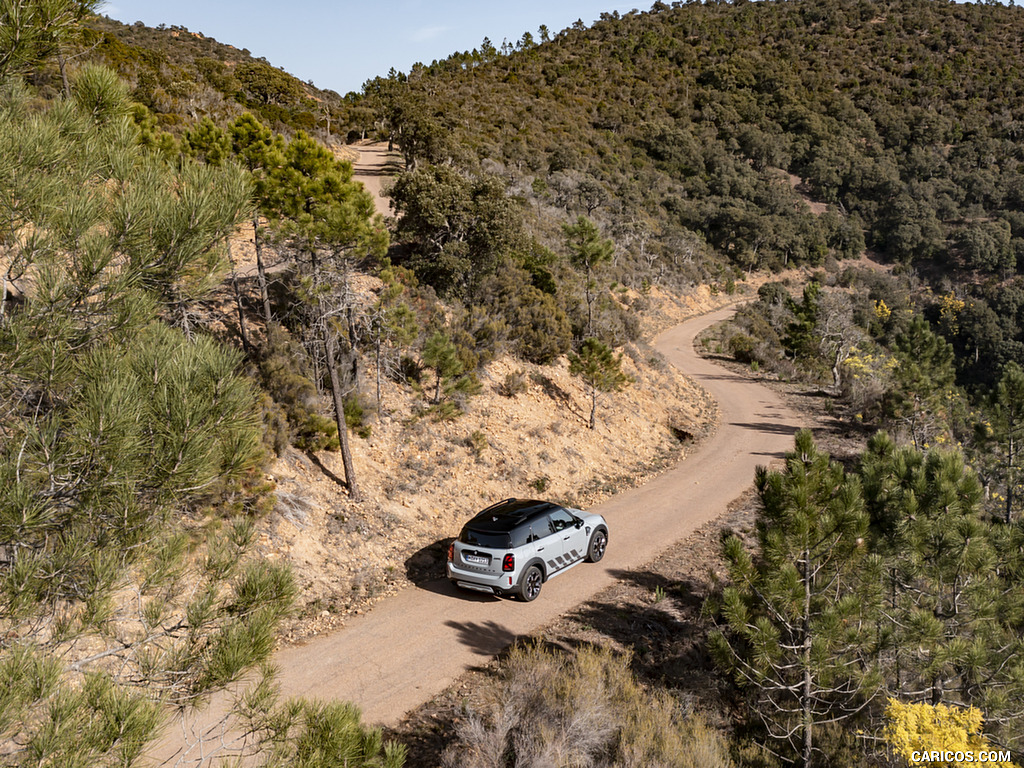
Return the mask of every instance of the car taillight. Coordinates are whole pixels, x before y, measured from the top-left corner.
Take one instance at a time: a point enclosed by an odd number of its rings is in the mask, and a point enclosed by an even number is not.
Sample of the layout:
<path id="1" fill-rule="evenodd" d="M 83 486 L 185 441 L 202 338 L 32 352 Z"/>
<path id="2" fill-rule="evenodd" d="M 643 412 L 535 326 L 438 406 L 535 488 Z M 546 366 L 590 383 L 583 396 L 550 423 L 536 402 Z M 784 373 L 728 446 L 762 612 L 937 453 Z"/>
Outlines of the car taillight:
<path id="1" fill-rule="evenodd" d="M 447 553 L 447 559 L 450 563 L 454 558 L 454 541 L 449 546 Z"/>
<path id="2" fill-rule="evenodd" d="M 515 567 L 515 559 L 513 554 L 509 553 L 504 556 L 502 564 L 502 570 L 505 572 L 509 572 L 514 571 Z"/>

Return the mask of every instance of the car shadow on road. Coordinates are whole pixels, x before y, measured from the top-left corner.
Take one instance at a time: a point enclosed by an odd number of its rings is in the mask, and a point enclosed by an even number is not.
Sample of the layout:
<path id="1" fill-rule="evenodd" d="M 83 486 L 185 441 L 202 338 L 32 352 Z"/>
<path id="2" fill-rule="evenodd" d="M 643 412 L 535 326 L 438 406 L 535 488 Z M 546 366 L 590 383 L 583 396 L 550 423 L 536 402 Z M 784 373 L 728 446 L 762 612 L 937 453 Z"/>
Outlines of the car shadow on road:
<path id="1" fill-rule="evenodd" d="M 416 584 L 417 588 L 433 593 L 469 602 L 484 603 L 492 603 L 502 600 L 497 596 L 483 592 L 461 589 L 446 578 Z"/>
<path id="2" fill-rule="evenodd" d="M 435 541 L 428 545 L 419 549 L 405 560 L 406 579 L 418 586 L 423 586 L 424 583 L 445 578 L 445 567 L 448 547 L 453 541 L 453 537 L 447 537 Z"/>
<path id="3" fill-rule="evenodd" d="M 512 644 L 518 639 L 519 635 L 495 621 L 478 622 L 461 622 L 450 620 L 444 623 L 457 631 L 459 642 L 479 655 L 491 657 L 499 653 Z"/>
<path id="4" fill-rule="evenodd" d="M 447 550 L 454 538 L 446 537 L 421 548 L 405 560 L 406 578 L 418 588 L 433 593 L 471 602 L 486 603 L 498 601 L 499 597 L 482 592 L 459 589 L 446 578 L 445 566 L 447 558 Z"/>

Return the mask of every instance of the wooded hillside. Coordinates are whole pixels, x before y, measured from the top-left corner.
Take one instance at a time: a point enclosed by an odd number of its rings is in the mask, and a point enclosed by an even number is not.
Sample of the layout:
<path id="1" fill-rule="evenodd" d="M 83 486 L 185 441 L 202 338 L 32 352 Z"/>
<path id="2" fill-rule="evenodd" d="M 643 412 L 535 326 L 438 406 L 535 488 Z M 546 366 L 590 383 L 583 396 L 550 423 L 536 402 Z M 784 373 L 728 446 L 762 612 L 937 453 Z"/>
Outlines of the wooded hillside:
<path id="1" fill-rule="evenodd" d="M 410 168 L 452 163 L 466 174 L 496 174 L 536 217 L 535 231 L 550 234 L 551 222 L 589 215 L 615 243 L 618 274 L 633 284 L 693 277 L 723 261 L 743 270 L 857 255 L 865 246 L 899 263 L 928 269 L 938 289 L 954 287 L 976 319 L 952 340 L 960 351 L 976 351 L 979 365 L 966 366 L 965 377 L 991 383 L 992 362 L 1024 361 L 1018 317 L 1024 294 L 1017 285 L 1018 265 L 1024 268 L 1024 111 L 1020 55 L 1024 13 L 1018 7 L 911 0 L 881 3 L 838 0 L 655 5 L 650 12 L 603 16 L 591 29 L 577 24 L 545 41 L 530 34 L 498 51 L 491 44 L 367 84 L 365 99 L 406 154 Z"/>

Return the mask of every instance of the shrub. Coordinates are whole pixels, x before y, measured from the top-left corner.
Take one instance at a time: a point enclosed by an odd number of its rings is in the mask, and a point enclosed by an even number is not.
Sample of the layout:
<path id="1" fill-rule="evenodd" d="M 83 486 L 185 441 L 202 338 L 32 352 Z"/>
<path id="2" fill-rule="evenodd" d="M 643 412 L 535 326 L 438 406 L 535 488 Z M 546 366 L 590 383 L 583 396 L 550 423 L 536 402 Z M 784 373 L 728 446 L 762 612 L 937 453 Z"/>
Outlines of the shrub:
<path id="1" fill-rule="evenodd" d="M 500 395 L 511 398 L 527 390 L 528 385 L 526 375 L 522 368 L 515 371 L 507 373 L 501 383 L 497 386 L 497 390 Z"/>
<path id="2" fill-rule="evenodd" d="M 632 677 L 629 655 L 617 655 L 607 649 L 585 647 L 571 654 L 536 646 L 515 647 L 501 665 L 497 679 L 484 691 L 479 705 L 470 708 L 469 716 L 457 725 L 457 739 L 443 755 L 443 764 L 452 768 L 503 768 L 508 765 L 548 765 L 571 766 L 612 765 L 625 767 L 668 766 L 675 768 L 725 768 L 730 765 L 725 739 L 695 715 L 681 717 L 679 704 L 666 693 L 646 690 Z"/>
<path id="3" fill-rule="evenodd" d="M 357 393 L 345 399 L 344 404 L 345 421 L 348 428 L 355 434 L 364 439 L 369 438 L 372 432 L 371 426 L 366 423 L 366 411 L 361 398 Z"/>
<path id="4" fill-rule="evenodd" d="M 736 360 L 742 363 L 751 363 L 754 359 L 754 353 L 755 341 L 751 337 L 741 333 L 737 333 L 729 337 L 728 346 L 730 352 Z"/>
<path id="5" fill-rule="evenodd" d="M 488 306 L 504 320 L 514 353 L 530 362 L 546 364 L 568 351 L 573 336 L 569 319 L 564 310 L 558 306 L 553 296 L 531 285 L 529 273 L 524 270 L 509 269 L 492 276 L 481 284 L 475 299 L 478 304 Z"/>
<path id="6" fill-rule="evenodd" d="M 466 439 L 466 445 L 473 453 L 478 460 L 484 451 L 488 446 L 488 442 L 486 434 L 479 430 L 474 430 Z"/>
<path id="7" fill-rule="evenodd" d="M 318 395 L 313 381 L 305 374 L 306 358 L 301 346 L 294 341 L 286 329 L 276 323 L 267 327 L 267 339 L 262 351 L 259 366 L 264 388 L 284 410 L 293 434 L 291 440 L 296 447 L 305 450 L 334 450 L 338 448 L 337 426 L 333 420 L 318 413 Z M 281 441 L 278 437 L 275 441 L 275 451 Z"/>
<path id="8" fill-rule="evenodd" d="M 394 377 L 399 381 L 417 384 L 422 383 L 423 370 L 423 366 L 413 357 L 409 355 L 402 355 Z"/>

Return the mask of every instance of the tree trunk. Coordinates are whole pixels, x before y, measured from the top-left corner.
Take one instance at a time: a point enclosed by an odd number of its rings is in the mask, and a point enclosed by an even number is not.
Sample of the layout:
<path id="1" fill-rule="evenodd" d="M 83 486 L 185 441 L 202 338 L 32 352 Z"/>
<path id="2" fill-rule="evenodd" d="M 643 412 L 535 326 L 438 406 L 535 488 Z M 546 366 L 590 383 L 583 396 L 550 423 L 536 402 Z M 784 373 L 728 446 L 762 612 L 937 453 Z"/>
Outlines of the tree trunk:
<path id="1" fill-rule="evenodd" d="M 6 319 L 6 305 L 8 294 L 8 277 L 10 272 L 9 268 L 0 279 L 0 326 L 2 326 Z"/>
<path id="2" fill-rule="evenodd" d="M 361 497 L 356 482 L 345 420 L 344 403 L 334 357 L 336 348 L 334 333 L 329 326 L 324 330 L 325 336 L 323 341 L 330 386 L 333 401 L 341 455 L 343 462 L 346 483 L 350 499 L 354 501 L 360 501 Z"/>
<path id="3" fill-rule="evenodd" d="M 591 396 L 592 394 L 592 406 L 589 421 L 589 428 L 593 430 L 596 428 L 596 414 L 597 392 L 597 388 L 592 386 Z"/>
<path id="4" fill-rule="evenodd" d="M 1010 524 L 1012 516 L 1012 508 L 1015 479 L 1014 475 L 1015 447 L 1013 435 L 1013 423 L 1009 424 L 1008 435 L 1007 466 L 1006 498 L 1005 519 L 1006 525 Z"/>
<path id="5" fill-rule="evenodd" d="M 589 262 L 586 267 L 586 278 L 585 293 L 588 312 L 587 336 L 589 337 L 593 336 L 593 322 L 592 318 L 593 310 L 593 300 L 591 294 L 591 272 Z"/>
<path id="6" fill-rule="evenodd" d="M 376 390 L 377 420 L 380 421 L 382 409 L 381 394 L 381 366 L 382 344 L 380 333 L 379 331 L 375 340 L 375 368 Z"/>
<path id="7" fill-rule="evenodd" d="M 832 369 L 833 383 L 833 390 L 837 395 L 841 390 L 841 367 L 843 360 L 843 349 L 841 344 L 836 351 L 833 361 Z"/>
<path id="8" fill-rule="evenodd" d="M 900 644 L 898 643 L 894 647 L 895 661 L 895 691 L 900 693 L 902 686 L 900 650 Z M 896 614 L 897 602 L 897 581 L 896 568 L 890 569 L 891 589 L 891 609 L 894 615 Z"/>
<path id="9" fill-rule="evenodd" d="M 803 554 L 804 558 L 804 571 L 803 575 L 804 585 L 803 650 L 803 688 L 802 692 L 803 740 L 803 760 L 804 768 L 812 768 L 813 740 L 812 682 L 811 665 L 812 636 L 810 626 L 811 597 L 810 570 L 810 552 L 806 549 Z"/>
<path id="10" fill-rule="evenodd" d="M 239 332 L 243 347 L 247 355 L 251 356 L 252 352 L 247 333 L 241 292 L 239 284 L 233 252 L 229 243 L 228 250 L 229 261 L 231 265 L 232 281 L 235 297 L 239 326 Z"/>
<path id="11" fill-rule="evenodd" d="M 58 50 L 56 57 L 62 81 L 63 92 L 66 98 L 70 99 L 72 95 L 68 78 L 66 64 L 66 60 L 62 53 Z"/>
<path id="12" fill-rule="evenodd" d="M 265 321 L 269 324 L 272 320 L 272 316 L 267 284 L 266 274 L 262 254 L 262 245 L 259 234 L 259 219 L 258 213 L 253 217 L 254 239 L 258 280 L 263 307 Z"/>

